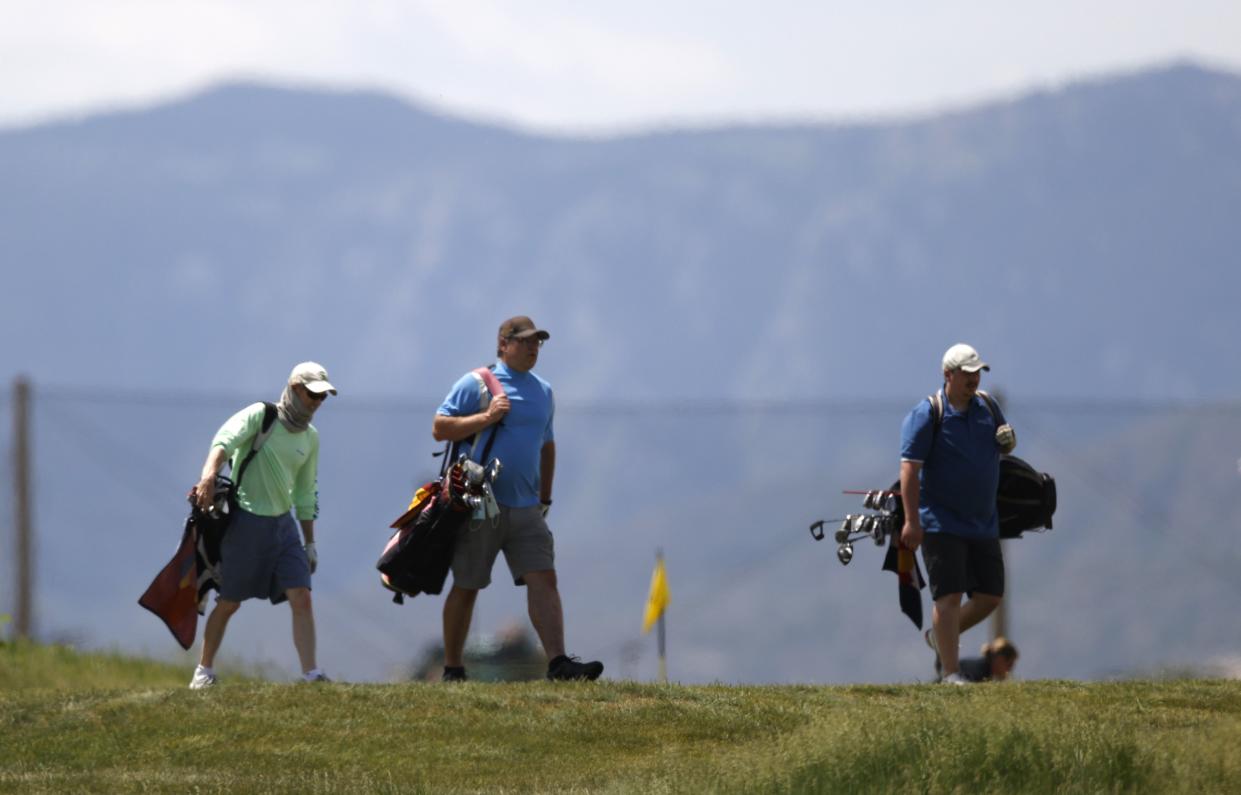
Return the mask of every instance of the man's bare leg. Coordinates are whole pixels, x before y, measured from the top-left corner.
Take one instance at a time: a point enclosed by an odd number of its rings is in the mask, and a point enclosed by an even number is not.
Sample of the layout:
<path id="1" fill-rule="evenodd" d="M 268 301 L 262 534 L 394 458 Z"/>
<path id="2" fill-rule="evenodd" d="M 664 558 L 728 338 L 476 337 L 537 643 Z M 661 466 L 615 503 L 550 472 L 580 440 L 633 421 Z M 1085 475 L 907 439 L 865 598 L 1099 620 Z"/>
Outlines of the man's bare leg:
<path id="1" fill-rule="evenodd" d="M 463 667 L 463 652 L 478 592 L 476 589 L 463 589 L 454 585 L 445 600 L 443 610 L 443 629 L 446 667 Z"/>

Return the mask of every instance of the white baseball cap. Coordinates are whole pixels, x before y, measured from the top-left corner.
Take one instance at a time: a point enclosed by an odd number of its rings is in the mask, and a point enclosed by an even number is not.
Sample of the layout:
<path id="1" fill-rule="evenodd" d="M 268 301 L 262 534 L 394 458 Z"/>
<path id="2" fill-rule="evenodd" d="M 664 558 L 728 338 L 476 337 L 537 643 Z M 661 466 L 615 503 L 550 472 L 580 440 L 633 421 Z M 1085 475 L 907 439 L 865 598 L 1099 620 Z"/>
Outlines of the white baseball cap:
<path id="1" fill-rule="evenodd" d="M 302 384 L 308 391 L 318 394 L 326 393 L 337 394 L 337 390 L 329 381 L 326 369 L 321 365 L 312 361 L 307 361 L 294 366 L 288 381 L 289 385 Z"/>
<path id="2" fill-rule="evenodd" d="M 973 373 L 983 370 L 990 371 L 989 365 L 982 361 L 976 350 L 968 344 L 958 343 L 949 348 L 945 353 L 942 360 L 942 370 L 946 372 L 958 370 Z"/>

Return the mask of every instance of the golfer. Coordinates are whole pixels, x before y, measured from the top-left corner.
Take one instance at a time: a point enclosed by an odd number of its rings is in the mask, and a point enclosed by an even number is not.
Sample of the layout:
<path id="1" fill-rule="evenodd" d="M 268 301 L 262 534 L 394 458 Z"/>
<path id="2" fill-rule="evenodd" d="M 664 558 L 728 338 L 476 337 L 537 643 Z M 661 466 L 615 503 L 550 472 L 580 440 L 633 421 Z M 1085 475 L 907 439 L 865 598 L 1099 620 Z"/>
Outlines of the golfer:
<path id="1" fill-rule="evenodd" d="M 207 620 L 199 662 L 189 686 L 194 690 L 214 686 L 218 680 L 213 665 L 229 621 L 246 599 L 267 597 L 274 605 L 287 600 L 292 610 L 292 636 L 305 681 L 329 681 L 316 662 L 316 641 L 311 595 L 311 576 L 317 567 L 314 524 L 318 514 L 317 485 L 319 438 L 311 419 L 329 395 L 337 394 L 324 367 L 314 362 L 304 362 L 293 368 L 277 407 L 278 421 L 236 486 L 236 506 L 220 546 L 219 597 Z M 191 489 L 191 497 L 202 510 L 209 510 L 215 493 L 215 479 L 226 459 L 231 461 L 234 474 L 250 451 L 263 423 L 264 403 L 248 405 L 228 419 L 214 437 L 198 483 Z"/>
<path id="2" fill-rule="evenodd" d="M 432 426 L 435 440 L 458 442 L 459 452 L 472 453 L 467 440 L 478 435 L 479 441 L 494 433 L 491 453 L 503 466 L 493 488 L 501 512 L 495 525 L 489 522 L 461 531 L 452 562 L 453 585 L 442 610 L 445 654 L 444 682 L 466 680 L 463 651 L 478 591 L 490 585 L 492 565 L 502 551 L 515 585 L 526 587 L 528 614 L 549 659 L 547 678 L 552 680 L 595 679 L 604 671 L 602 662 L 581 662 L 565 654 L 562 606 L 555 573 L 553 538 L 545 518 L 551 505 L 555 458 L 553 426 L 554 402 L 551 385 L 532 371 L 549 332 L 539 329 L 529 317 L 519 316 L 504 321 L 499 327 L 494 375 L 504 389 L 483 411 L 476 379 L 468 373 L 457 381 L 438 410 Z"/>
<path id="3" fill-rule="evenodd" d="M 959 672 L 959 635 L 980 622 L 997 608 L 1004 594 L 1005 572 L 1000 543 L 996 496 L 999 478 L 999 456 L 1012 450 L 1016 443 L 1013 430 L 978 393 L 982 372 L 991 370 L 973 347 L 959 343 L 949 348 L 942 358 L 943 386 L 936 401 L 942 409 L 938 418 L 931 397 L 920 402 L 903 420 L 899 485 L 906 517 L 900 540 L 911 549 L 922 547 L 934 604 L 931 629 L 923 636 L 934 651 L 944 682 L 958 684 L 966 682 Z M 965 593 L 971 597 L 962 605 Z"/>

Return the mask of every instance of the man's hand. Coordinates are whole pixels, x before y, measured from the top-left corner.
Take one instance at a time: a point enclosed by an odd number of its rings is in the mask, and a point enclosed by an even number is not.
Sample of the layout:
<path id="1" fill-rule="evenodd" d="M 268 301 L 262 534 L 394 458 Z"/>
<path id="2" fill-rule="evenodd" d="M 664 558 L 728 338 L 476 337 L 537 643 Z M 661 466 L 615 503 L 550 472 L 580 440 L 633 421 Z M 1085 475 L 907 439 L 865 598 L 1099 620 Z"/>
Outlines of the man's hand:
<path id="1" fill-rule="evenodd" d="M 541 514 L 543 518 L 546 518 L 550 510 L 552 504 L 552 500 L 542 500 L 540 506 Z"/>
<path id="2" fill-rule="evenodd" d="M 510 410 L 511 406 L 509 398 L 505 395 L 498 395 L 493 397 L 487 408 L 486 414 L 488 425 L 500 422 L 507 414 Z"/>
<path id="3" fill-rule="evenodd" d="M 1014 429 L 1007 423 L 1002 425 L 997 429 L 995 439 L 1002 453 L 1007 454 L 1011 452 L 1015 447 L 1017 442 Z"/>
<path id="4" fill-rule="evenodd" d="M 215 492 L 215 475 L 201 479 L 191 490 L 188 495 L 191 502 L 198 506 L 200 510 L 204 512 L 209 511 L 214 500 Z"/>
<path id="5" fill-rule="evenodd" d="M 304 549 L 309 563 L 311 574 L 314 574 L 317 568 L 318 560 L 316 548 L 314 542 L 309 542 L 304 545 Z"/>
<path id="6" fill-rule="evenodd" d="M 190 490 L 189 499 L 204 512 L 208 512 L 212 507 L 215 497 L 215 483 L 217 474 L 220 470 L 227 456 L 224 448 L 220 446 L 213 446 L 208 454 L 206 461 L 200 473 L 200 481 Z"/>
<path id="7" fill-rule="evenodd" d="M 908 549 L 912 551 L 916 550 L 922 542 L 924 533 L 919 521 L 915 520 L 907 520 L 903 526 L 900 539 L 903 545 Z"/>

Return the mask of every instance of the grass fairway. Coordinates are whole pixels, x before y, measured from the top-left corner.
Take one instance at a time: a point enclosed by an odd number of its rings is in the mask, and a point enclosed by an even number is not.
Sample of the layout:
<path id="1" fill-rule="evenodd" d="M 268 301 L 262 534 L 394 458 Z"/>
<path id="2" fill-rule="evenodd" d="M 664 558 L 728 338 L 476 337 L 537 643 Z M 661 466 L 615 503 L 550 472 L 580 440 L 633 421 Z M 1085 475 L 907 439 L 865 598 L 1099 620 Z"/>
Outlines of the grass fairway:
<path id="1" fill-rule="evenodd" d="M 1241 683 L 1201 680 L 1107 683 L 1038 682 L 972 686 L 664 686 L 614 682 L 509 684 L 295 685 L 229 680 L 211 692 L 191 692 L 184 686 L 190 672 L 153 663 L 12 644 L 0 646 L 0 791 L 23 792 L 789 792 L 1214 792 L 1241 791 Z"/>

